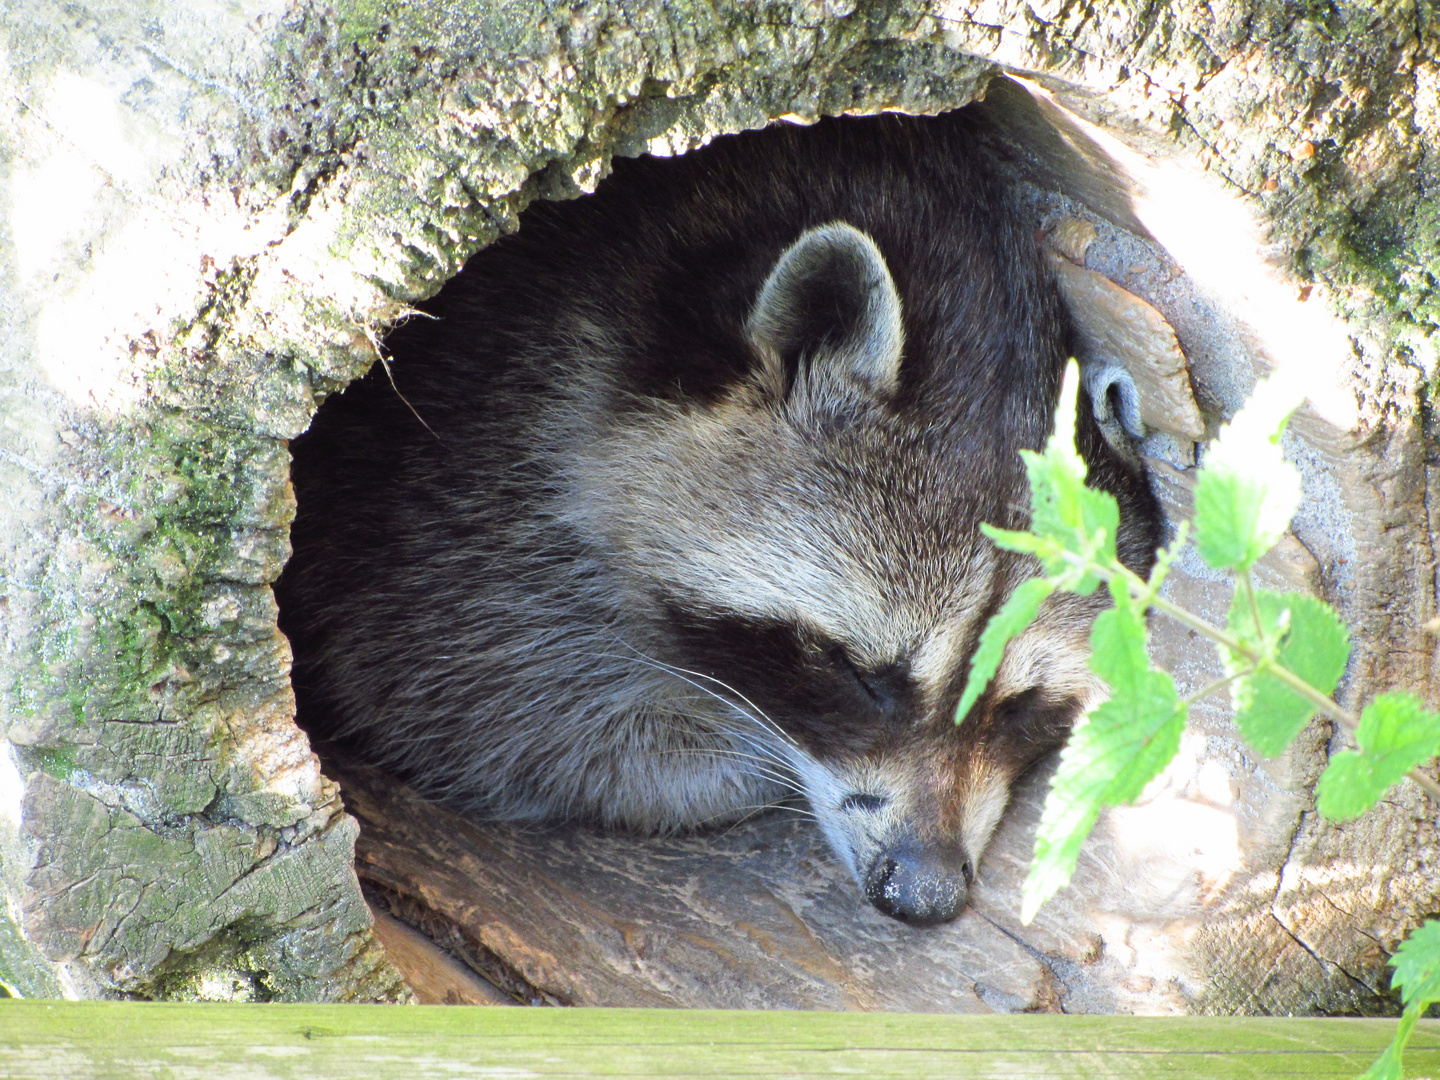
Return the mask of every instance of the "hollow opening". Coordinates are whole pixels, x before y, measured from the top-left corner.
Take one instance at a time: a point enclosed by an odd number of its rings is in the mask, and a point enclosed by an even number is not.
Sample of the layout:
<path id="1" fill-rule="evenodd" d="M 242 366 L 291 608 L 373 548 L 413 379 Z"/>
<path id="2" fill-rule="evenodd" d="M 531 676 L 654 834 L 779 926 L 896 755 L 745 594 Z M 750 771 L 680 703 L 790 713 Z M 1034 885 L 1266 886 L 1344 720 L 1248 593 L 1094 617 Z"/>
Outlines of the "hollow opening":
<path id="1" fill-rule="evenodd" d="M 460 968 L 479 974 L 512 1000 L 565 1004 L 837 1007 L 1024 1011 L 1049 1000 L 1042 964 L 1007 979 L 975 979 L 953 961 L 971 949 L 993 970 L 1012 962 L 1011 918 L 1046 771 L 1027 773 L 986 852 L 958 852 L 975 917 L 920 931 L 880 914 L 856 884 L 873 853 L 835 835 L 841 807 L 881 819 L 895 803 L 883 757 L 921 701 L 958 696 L 961 655 L 911 631 L 859 641 L 852 628 L 884 603 L 840 584 L 862 571 L 856 543 L 786 564 L 839 519 L 856 534 L 899 520 L 916 531 L 869 542 L 883 570 L 949 519 L 926 511 L 935 483 L 892 470 L 869 513 L 853 492 L 878 443 L 863 437 L 873 412 L 927 406 L 905 363 L 918 342 L 973 329 L 941 326 L 946 304 L 907 275 L 943 237 L 931 224 L 978 210 L 931 202 L 904 244 L 877 225 L 896 216 L 876 207 L 859 234 L 808 234 L 853 215 L 828 213 L 825 190 L 794 185 L 792 158 L 818 136 L 880 174 L 895 167 L 864 132 L 889 124 L 885 153 L 921 146 L 894 176 L 939 166 L 925 155 L 962 132 L 986 161 L 979 178 L 1013 206 L 1028 253 L 1059 281 L 1080 358 L 1134 368 L 1148 433 L 1132 450 L 1169 511 L 1181 504 L 1195 445 L 1239 401 L 1253 376 L 1250 351 L 1136 212 L 1137 181 L 1084 126 L 1034 88 L 999 77 L 978 105 L 931 120 L 850 118 L 729 137 L 675 161 L 616 161 L 614 176 L 575 203 L 540 203 L 386 340 L 388 359 L 324 406 L 295 449 L 296 555 L 279 587 L 282 627 L 295 645 L 299 719 L 363 827 L 356 866 L 395 957 L 406 947 L 404 925 L 424 933 L 406 975 L 436 978 L 433 1000 L 484 998 Z M 782 163 L 760 177 L 790 209 L 783 228 L 750 206 L 723 203 L 755 158 L 731 149 L 771 141 Z M 775 706 L 801 695 L 815 720 L 768 734 L 658 733 L 706 709 L 775 729 Z M 1082 1008 L 1132 1008 L 1121 967 L 1099 965 L 1067 990 Z M 960 312 L 996 324 L 1028 302 L 986 263 L 988 298 Z M 803 458 L 824 497 L 808 505 L 790 467 L 819 440 L 833 449 L 822 462 Z M 676 645 L 658 656 L 654 638 L 623 630 L 625 611 L 641 606 Z M 973 417 L 1035 421 L 967 383 Z M 737 687 L 723 663 L 782 669 L 785 677 Z M 1057 726 L 1032 686 L 1016 723 Z M 876 274 L 892 277 L 904 317 L 902 345 Z M 482 697 L 491 734 L 479 753 L 465 731 Z M 846 761 L 820 784 L 804 777 L 805 760 Z M 634 766 L 656 748 L 698 767 Z M 585 529 L 608 544 L 567 550 L 562 538 Z M 962 493 L 993 521 L 1012 504 Z M 505 675 L 484 688 L 467 652 Z M 979 452 L 958 427 L 946 435 L 950 451 Z M 989 792 L 977 815 L 1005 802 L 1004 786 Z M 770 445 L 781 415 L 793 444 Z M 948 132 L 933 145 L 907 124 Z M 969 480 L 1015 478 L 1000 465 Z M 650 230 L 641 244 L 631 234 L 641 212 Z"/>

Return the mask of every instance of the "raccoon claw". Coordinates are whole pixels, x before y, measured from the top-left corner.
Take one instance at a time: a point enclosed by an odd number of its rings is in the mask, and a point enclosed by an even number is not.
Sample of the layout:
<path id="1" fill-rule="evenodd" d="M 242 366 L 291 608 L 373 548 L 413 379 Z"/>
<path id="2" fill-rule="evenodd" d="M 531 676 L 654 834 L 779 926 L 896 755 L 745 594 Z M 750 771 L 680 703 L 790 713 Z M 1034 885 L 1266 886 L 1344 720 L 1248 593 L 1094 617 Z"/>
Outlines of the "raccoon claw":
<path id="1" fill-rule="evenodd" d="M 1142 416 L 1138 390 L 1130 373 L 1118 365 L 1093 363 L 1085 366 L 1082 374 L 1085 386 L 1093 405 L 1094 416 L 1109 440 L 1110 431 L 1117 427 L 1130 438 L 1137 440 L 1146 436 L 1146 429 Z"/>
<path id="2" fill-rule="evenodd" d="M 1092 405 L 1093 415 L 1104 440 L 1117 455 L 1133 465 L 1138 461 L 1136 445 L 1147 433 L 1141 413 L 1139 393 L 1129 372 L 1117 365 L 1092 362 L 1082 365 L 1082 379 Z"/>
<path id="3" fill-rule="evenodd" d="M 954 853 L 925 852 L 910 846 L 879 854 L 865 876 L 864 890 L 871 903 L 883 913 L 909 925 L 928 926 L 953 920 L 965 906 L 974 872 L 970 860 Z"/>

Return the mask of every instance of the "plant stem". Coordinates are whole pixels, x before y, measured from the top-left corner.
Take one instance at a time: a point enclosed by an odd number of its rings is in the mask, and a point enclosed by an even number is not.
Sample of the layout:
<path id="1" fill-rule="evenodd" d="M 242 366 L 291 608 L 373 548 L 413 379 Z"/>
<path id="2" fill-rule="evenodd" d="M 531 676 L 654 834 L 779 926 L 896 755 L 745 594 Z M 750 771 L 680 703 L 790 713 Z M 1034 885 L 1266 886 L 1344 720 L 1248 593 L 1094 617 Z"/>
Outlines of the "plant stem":
<path id="1" fill-rule="evenodd" d="M 1243 574 L 1238 577 L 1238 587 L 1242 587 L 1250 609 L 1257 637 L 1263 640 L 1266 635 L 1264 625 L 1253 584 L 1249 567 L 1247 566 Z"/>
<path id="2" fill-rule="evenodd" d="M 1237 679 L 1254 673 L 1256 669 L 1252 667 L 1217 679 L 1184 698 L 1181 703 L 1187 708 L 1194 703 L 1200 701 L 1224 688 Z"/>
<path id="3" fill-rule="evenodd" d="M 1440 804 L 1440 785 L 1415 769 L 1407 771 L 1406 776 L 1428 792 L 1434 801 Z"/>
<path id="4" fill-rule="evenodd" d="M 1150 599 L 1150 605 L 1184 625 L 1209 638 L 1257 665 L 1263 660 L 1263 656 L 1249 646 L 1232 636 L 1228 632 L 1164 598 L 1157 595 Z M 1093 565 L 1090 570 L 1107 581 L 1119 575 L 1129 588 L 1132 595 L 1138 599 L 1143 597 L 1147 587 L 1145 581 L 1117 561 L 1112 567 Z"/>
<path id="5" fill-rule="evenodd" d="M 1242 672 L 1230 678 L 1252 673 L 1265 661 L 1259 652 L 1215 625 L 1160 596 L 1150 597 L 1151 606 L 1250 662 L 1253 666 L 1251 672 Z M 1359 721 L 1356 716 L 1281 665 L 1267 664 L 1264 673 L 1273 677 L 1314 706 L 1320 712 L 1353 733 L 1358 730 Z M 1147 583 L 1117 561 L 1107 567 L 1091 562 L 1088 569 L 1107 582 L 1118 575 L 1136 599 L 1142 599 L 1148 590 Z M 1414 768 L 1405 774 L 1440 804 L 1440 785 Z M 1203 692 L 1213 692 L 1208 686 Z"/>

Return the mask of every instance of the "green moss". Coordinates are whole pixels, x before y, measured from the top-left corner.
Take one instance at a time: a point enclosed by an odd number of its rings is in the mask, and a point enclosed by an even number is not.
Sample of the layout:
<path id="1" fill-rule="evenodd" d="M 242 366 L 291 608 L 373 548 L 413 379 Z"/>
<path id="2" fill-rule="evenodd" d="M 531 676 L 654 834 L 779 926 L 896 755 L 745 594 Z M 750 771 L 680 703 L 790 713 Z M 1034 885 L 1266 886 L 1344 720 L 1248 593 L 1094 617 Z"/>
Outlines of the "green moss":
<path id="1" fill-rule="evenodd" d="M 1348 233 L 1345 254 L 1357 277 L 1370 286 L 1391 312 L 1403 322 L 1424 326 L 1431 332 L 1440 330 L 1440 291 L 1435 273 L 1440 269 L 1440 194 L 1429 198 L 1383 199 L 1355 219 Z"/>
<path id="2" fill-rule="evenodd" d="M 291 512 L 285 493 L 284 447 L 274 441 L 174 414 L 109 431 L 101 443 L 100 481 L 81 490 L 67 508 L 74 532 L 83 540 L 48 566 L 39 584 L 46 629 L 39 639 L 39 661 L 15 697 L 21 712 L 44 713 L 58 707 L 76 723 L 105 719 L 154 720 L 157 696 L 177 666 L 192 671 L 209 663 L 217 639 L 233 628 L 206 623 L 205 603 L 218 591 L 243 592 L 244 586 L 228 583 L 236 536 L 248 530 L 285 528 Z"/>
<path id="3" fill-rule="evenodd" d="M 173 951 L 150 983 L 146 996 L 156 1000 L 179 1001 L 227 1001 L 262 1003 L 276 1000 L 278 993 L 271 972 L 259 952 L 273 935 L 273 929 L 251 920 L 241 920 L 220 932 L 195 951 Z"/>
<path id="4" fill-rule="evenodd" d="M 1367 365 L 1368 379 L 1374 387 L 1388 384 L 1394 371 L 1401 382 L 1411 381 L 1414 375 L 1398 376 L 1399 368 L 1424 370 L 1431 383 L 1430 396 L 1440 385 L 1440 211 L 1440 175 L 1428 149 L 1417 150 L 1398 135 L 1385 164 L 1398 174 L 1377 187 L 1363 204 L 1347 205 L 1345 164 L 1337 158 L 1306 175 L 1314 190 L 1314 213 L 1308 221 L 1310 237 L 1295 259 L 1300 272 L 1331 284 L 1339 314 L 1352 325 L 1366 327 L 1380 351 Z M 1420 408 L 1421 401 L 1394 400 L 1389 405 L 1404 412 Z"/>
<path id="5" fill-rule="evenodd" d="M 0 907 L 0 996 L 8 998 L 58 998 L 63 996 L 62 990 L 47 964 L 26 940 L 18 927 Z"/>
<path id="6" fill-rule="evenodd" d="M 51 634 L 47 650 L 56 656 L 49 669 L 56 673 L 56 687 L 61 689 L 71 718 L 79 724 L 91 719 L 125 719 L 136 721 L 153 719 L 148 690 L 166 673 L 172 653 L 172 639 L 154 605 L 144 602 L 127 610 L 98 611 L 92 614 L 93 623 L 82 631 L 73 625 Z"/>
<path id="7" fill-rule="evenodd" d="M 79 766 L 76 746 L 62 744 L 61 745 L 39 748 L 25 748 L 21 753 L 25 765 L 39 770 L 57 779 L 67 780 Z"/>

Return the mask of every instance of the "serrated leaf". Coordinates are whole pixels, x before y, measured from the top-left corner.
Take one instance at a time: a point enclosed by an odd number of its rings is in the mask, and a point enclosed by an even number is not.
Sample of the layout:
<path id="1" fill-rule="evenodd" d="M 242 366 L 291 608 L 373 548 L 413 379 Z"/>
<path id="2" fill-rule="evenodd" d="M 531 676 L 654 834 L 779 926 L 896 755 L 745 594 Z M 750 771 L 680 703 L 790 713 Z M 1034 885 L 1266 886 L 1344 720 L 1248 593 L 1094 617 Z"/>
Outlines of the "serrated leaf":
<path id="1" fill-rule="evenodd" d="M 1402 1001 L 1407 1008 L 1414 1007 L 1421 1011 L 1440 1000 L 1440 920 L 1430 919 L 1412 931 L 1389 962 L 1394 969 L 1391 985 L 1401 990 Z"/>
<path id="2" fill-rule="evenodd" d="M 1254 613 L 1243 589 L 1237 589 L 1229 615 L 1230 634 L 1265 654 L 1326 696 L 1332 695 L 1349 657 L 1349 634 L 1329 605 L 1307 594 L 1254 590 L 1262 628 L 1256 628 Z M 1245 740 L 1261 754 L 1271 757 L 1281 754 L 1314 714 L 1316 707 L 1272 675 L 1263 671 L 1238 679 L 1231 685 L 1236 723 Z M 1224 651 L 1227 674 L 1245 670 L 1252 665 L 1245 657 Z"/>
<path id="3" fill-rule="evenodd" d="M 1153 667 L 1148 657 L 1145 616 L 1118 583 L 1111 584 L 1116 607 L 1098 617 L 1091 635 L 1091 668 L 1110 687 L 1110 699 L 1094 712 L 1114 725 L 1111 738 L 1129 740 L 1128 763 L 1116 773 L 1103 795 L 1108 806 L 1137 799 L 1146 784 L 1168 764 L 1175 754 L 1185 715 L 1170 675 Z"/>
<path id="4" fill-rule="evenodd" d="M 1244 572 L 1281 538 L 1299 506 L 1301 492 L 1299 471 L 1284 461 L 1279 439 L 1291 414 L 1304 395 L 1294 383 L 1273 378 L 1257 385 L 1245 407 L 1223 428 L 1208 451 L 1196 480 L 1194 521 L 1196 529 L 1195 546 L 1202 558 L 1213 567 Z"/>
<path id="5" fill-rule="evenodd" d="M 1268 516 L 1264 509 L 1271 492 L 1279 485 L 1273 474 L 1268 481 L 1245 475 L 1232 468 L 1208 463 L 1196 480 L 1195 497 L 1196 549 L 1206 563 L 1216 568 L 1245 571 L 1276 543 L 1287 527 L 1299 500 L 1286 497 L 1280 505 L 1289 513 L 1277 528 L 1275 522 L 1281 511 Z M 1298 492 L 1298 472 L 1293 485 Z"/>
<path id="6" fill-rule="evenodd" d="M 1035 539 L 1027 539 L 1025 534 L 983 527 L 999 546 L 1032 554 L 1041 560 L 1045 574 L 1055 579 L 1061 588 L 1086 594 L 1094 590 L 1099 579 L 1084 570 L 1085 560 L 1108 562 L 1114 558 L 1119 516 L 1115 499 L 1107 493 L 1086 487 L 1088 467 L 1074 445 L 1075 415 L 1079 381 L 1078 367 L 1073 360 L 1067 365 L 1054 430 L 1042 452 L 1019 451 L 1027 472 L 1031 505 L 1030 533 Z"/>
<path id="7" fill-rule="evenodd" d="M 1042 538 L 1054 541 L 1059 549 L 1090 561 L 1108 563 L 1114 559 L 1119 522 L 1118 506 L 1113 495 L 1085 486 L 1086 472 L 1075 469 L 1067 456 L 1053 452 L 1058 439 L 1052 438 L 1043 455 L 1021 450 L 1031 488 L 1031 532 Z M 1056 557 L 1042 560 L 1048 575 L 1068 575 L 1075 580 L 1066 582 L 1066 588 L 1079 593 L 1089 593 L 1099 581 L 1092 575 L 1077 572 L 1072 562 Z"/>
<path id="8" fill-rule="evenodd" d="M 1152 668 L 1147 657 L 1144 615 L 1127 600 L 1098 616 L 1091 638 L 1093 670 L 1111 685 L 1111 698 L 1081 719 L 1062 752 L 1037 831 L 1035 854 L 1022 891 L 1022 921 L 1028 924 L 1040 906 L 1071 880 L 1083 839 L 1087 837 L 1103 807 L 1134 800 L 1176 754 L 1186 715 L 1169 675 Z"/>
<path id="9" fill-rule="evenodd" d="M 1360 751 L 1344 751 L 1335 755 L 1317 785 L 1317 804 L 1321 813 L 1332 820 L 1341 821 L 1360 816 L 1411 769 L 1440 755 L 1440 716 L 1427 710 L 1418 698 L 1408 692 L 1392 692 L 1377 696 L 1363 710 L 1356 735 Z"/>
<path id="10" fill-rule="evenodd" d="M 1054 540 L 1038 536 L 1031 532 L 1007 530 L 982 522 L 979 529 L 998 547 L 1007 550 L 1033 555 L 1045 562 L 1055 558 L 1062 550 Z"/>
<path id="11" fill-rule="evenodd" d="M 997 670 L 1008 642 L 1021 633 L 1032 623 L 1042 602 L 1055 591 L 1056 585 L 1046 578 L 1035 578 L 1022 583 L 1012 594 L 1000 610 L 991 618 L 982 632 L 971 660 L 967 682 L 955 715 L 956 725 L 962 722 Z"/>
<path id="12" fill-rule="evenodd" d="M 1370 1067 L 1360 1080 L 1402 1080 L 1403 1072 L 1401 1054 L 1417 1021 L 1430 1005 L 1440 1001 L 1440 921 L 1427 920 L 1407 937 L 1389 963 L 1393 967 L 1392 986 L 1400 989 L 1405 1008 L 1394 1038 L 1383 1054 Z"/>

